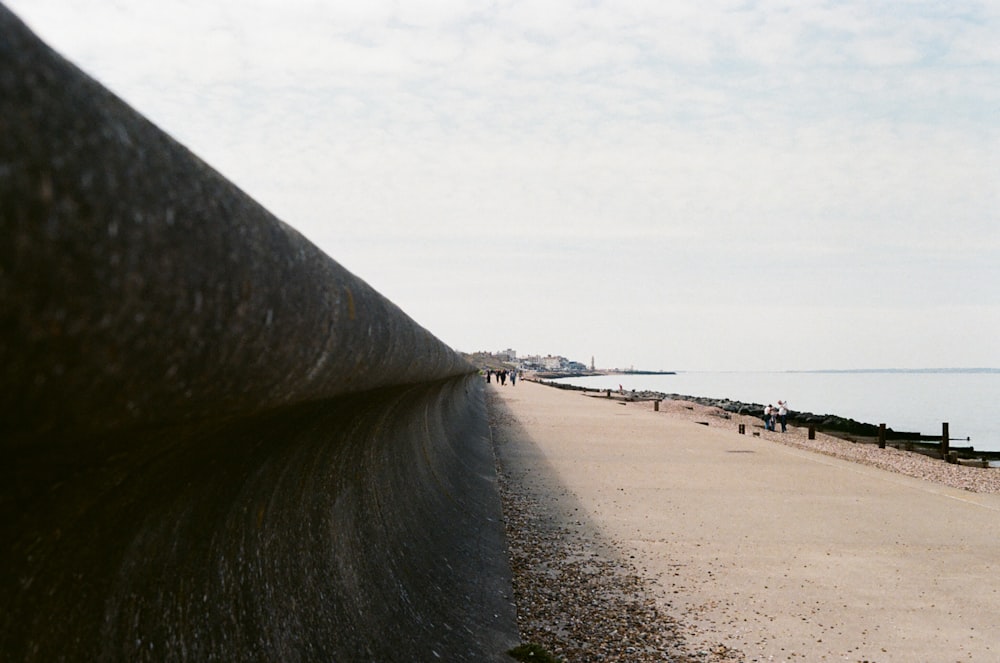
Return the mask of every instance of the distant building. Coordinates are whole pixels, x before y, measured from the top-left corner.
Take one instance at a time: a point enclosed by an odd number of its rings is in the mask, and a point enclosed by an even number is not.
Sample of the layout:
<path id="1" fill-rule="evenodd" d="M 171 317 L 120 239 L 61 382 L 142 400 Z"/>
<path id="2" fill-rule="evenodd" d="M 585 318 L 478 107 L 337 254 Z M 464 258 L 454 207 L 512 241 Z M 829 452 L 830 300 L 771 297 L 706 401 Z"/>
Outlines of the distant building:
<path id="1" fill-rule="evenodd" d="M 527 355 L 520 358 L 517 363 L 521 370 L 532 371 L 543 371 L 569 373 L 586 373 L 588 369 L 584 363 L 570 360 L 562 356 L 549 354 L 544 356 L 536 355 Z"/>
<path id="2" fill-rule="evenodd" d="M 542 366 L 547 370 L 553 370 L 553 371 L 562 369 L 565 361 L 564 357 L 548 355 L 542 359 Z"/>

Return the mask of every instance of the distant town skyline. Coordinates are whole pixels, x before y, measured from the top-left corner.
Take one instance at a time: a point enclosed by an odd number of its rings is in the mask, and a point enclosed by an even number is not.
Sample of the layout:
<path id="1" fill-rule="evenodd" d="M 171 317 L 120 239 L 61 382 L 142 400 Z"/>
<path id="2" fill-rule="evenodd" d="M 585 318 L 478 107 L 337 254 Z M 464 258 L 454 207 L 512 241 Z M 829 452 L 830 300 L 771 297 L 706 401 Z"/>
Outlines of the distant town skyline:
<path id="1" fill-rule="evenodd" d="M 572 363 L 574 370 L 604 370 L 608 371 L 621 370 L 631 370 L 636 367 L 602 366 L 597 368 L 593 354 L 588 364 L 578 359 L 558 354 L 547 353 L 543 355 L 539 353 L 520 353 L 511 347 L 506 349 L 493 351 L 485 350 L 470 353 L 473 357 L 486 356 L 502 361 L 523 364 L 527 362 L 541 365 L 552 364 L 545 367 L 550 369 L 561 368 L 566 368 Z"/>

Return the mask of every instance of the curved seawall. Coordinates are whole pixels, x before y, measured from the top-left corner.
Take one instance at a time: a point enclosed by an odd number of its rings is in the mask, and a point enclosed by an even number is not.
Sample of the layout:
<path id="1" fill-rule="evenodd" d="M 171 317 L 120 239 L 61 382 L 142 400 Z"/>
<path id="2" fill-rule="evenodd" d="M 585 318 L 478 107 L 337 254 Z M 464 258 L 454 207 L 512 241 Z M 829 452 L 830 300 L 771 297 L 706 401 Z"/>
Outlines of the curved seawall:
<path id="1" fill-rule="evenodd" d="M 0 659 L 7 661 L 165 661 L 500 660 L 517 639 L 505 543 L 481 383 L 464 360 L 361 280 L 351 274 L 134 111 L 37 40 L 6 8 L 0 6 L 0 363 L 0 529 Z"/>

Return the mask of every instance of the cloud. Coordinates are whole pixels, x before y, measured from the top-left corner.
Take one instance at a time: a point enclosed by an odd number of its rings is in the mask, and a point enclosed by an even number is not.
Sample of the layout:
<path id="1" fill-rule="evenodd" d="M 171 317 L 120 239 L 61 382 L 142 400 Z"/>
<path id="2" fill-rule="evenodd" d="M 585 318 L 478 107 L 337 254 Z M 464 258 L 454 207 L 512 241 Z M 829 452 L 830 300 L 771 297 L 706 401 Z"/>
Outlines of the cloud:
<path id="1" fill-rule="evenodd" d="M 631 339 L 660 348 L 667 329 L 680 354 L 656 366 L 735 362 L 767 339 L 749 330 L 723 361 L 706 348 L 726 341 L 731 318 L 759 316 L 758 297 L 777 286 L 782 292 L 770 310 L 786 328 L 800 368 L 820 365 L 808 355 L 829 342 L 849 361 L 848 337 L 860 345 L 877 310 L 900 306 L 895 319 L 916 324 L 939 302 L 985 306 L 977 323 L 995 322 L 998 253 L 1000 144 L 1000 12 L 980 4 L 712 0 L 696 3 L 623 1 L 352 3 L 298 1 L 119 3 L 90 0 L 16 0 L 8 3 L 58 48 L 275 212 L 453 344 L 469 349 L 518 343 L 523 349 L 559 352 L 568 326 L 595 329 L 609 357 L 624 325 Z M 521 311 L 518 321 L 494 332 L 488 321 L 495 311 Z M 872 332 L 871 357 L 883 349 L 884 334 Z M 502 333 L 516 330 L 524 341 L 502 341 Z M 831 307 L 808 308 L 821 295 Z"/>

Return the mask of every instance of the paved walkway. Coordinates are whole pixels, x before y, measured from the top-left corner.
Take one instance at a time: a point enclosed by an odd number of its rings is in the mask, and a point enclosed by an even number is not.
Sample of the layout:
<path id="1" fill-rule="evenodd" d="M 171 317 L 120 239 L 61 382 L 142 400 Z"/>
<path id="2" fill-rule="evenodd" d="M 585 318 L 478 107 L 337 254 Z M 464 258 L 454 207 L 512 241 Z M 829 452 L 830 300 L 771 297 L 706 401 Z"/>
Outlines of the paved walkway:
<path id="1" fill-rule="evenodd" d="M 519 441 L 505 452 L 515 471 L 524 471 L 529 488 L 551 499 L 584 535 L 610 539 L 651 584 L 663 606 L 709 647 L 721 645 L 742 651 L 748 661 L 1000 661 L 1000 496 L 970 493 L 685 420 L 634 403 L 629 405 L 525 382 L 513 387 L 493 386 L 519 422 Z"/>

